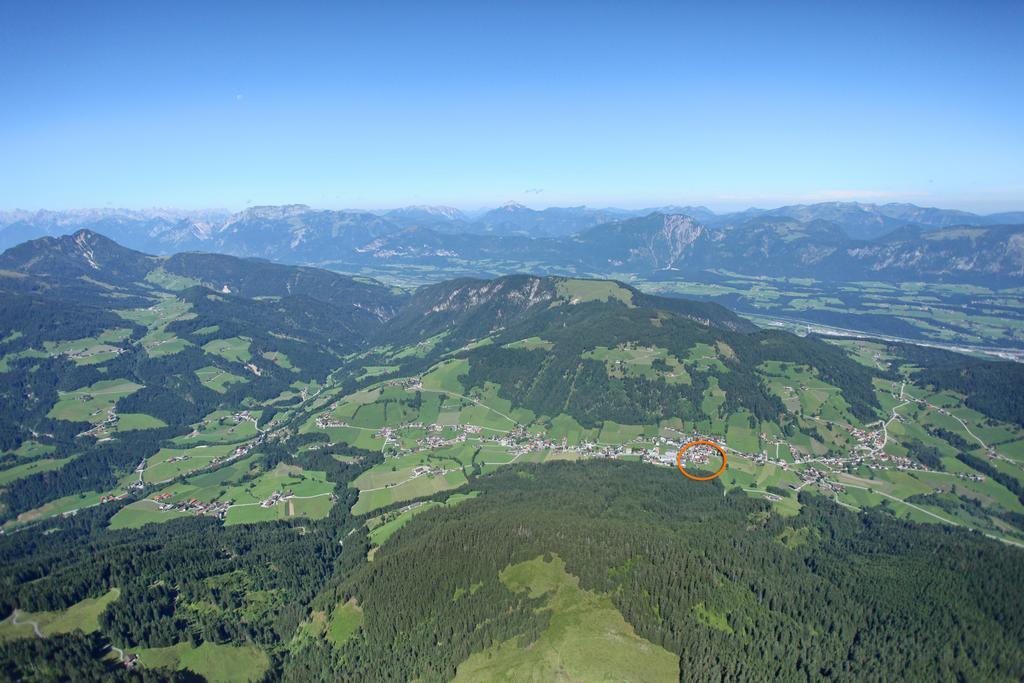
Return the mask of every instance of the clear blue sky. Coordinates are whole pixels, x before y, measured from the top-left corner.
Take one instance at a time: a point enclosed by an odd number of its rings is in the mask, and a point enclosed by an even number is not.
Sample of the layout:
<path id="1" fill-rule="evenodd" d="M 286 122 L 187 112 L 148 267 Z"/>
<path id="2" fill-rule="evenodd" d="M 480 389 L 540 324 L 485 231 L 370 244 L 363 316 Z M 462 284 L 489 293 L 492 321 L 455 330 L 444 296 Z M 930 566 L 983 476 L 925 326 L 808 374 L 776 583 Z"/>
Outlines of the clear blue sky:
<path id="1" fill-rule="evenodd" d="M 0 208 L 141 207 L 156 206 L 241 208 L 249 204 L 301 202 L 323 207 L 381 207 L 420 203 L 440 203 L 469 208 L 515 200 L 535 206 L 574 204 L 638 206 L 698 202 L 717 208 L 837 199 L 896 200 L 985 211 L 1024 207 L 1024 2 L 820 2 L 798 3 L 572 2 L 385 2 L 62 2 L 4 0 L 0 5 Z"/>

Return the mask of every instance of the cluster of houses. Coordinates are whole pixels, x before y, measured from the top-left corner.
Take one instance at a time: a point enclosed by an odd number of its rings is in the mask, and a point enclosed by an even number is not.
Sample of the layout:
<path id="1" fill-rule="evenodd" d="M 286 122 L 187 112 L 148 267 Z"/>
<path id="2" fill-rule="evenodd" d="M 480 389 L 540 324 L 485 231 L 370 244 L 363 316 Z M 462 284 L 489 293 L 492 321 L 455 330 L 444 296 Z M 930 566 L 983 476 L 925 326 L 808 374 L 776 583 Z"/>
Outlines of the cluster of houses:
<path id="1" fill-rule="evenodd" d="M 233 414 L 230 419 L 233 420 L 234 425 L 228 429 L 228 433 L 230 434 L 235 432 L 236 427 L 244 422 L 253 422 L 254 426 L 256 425 L 257 421 L 255 417 L 248 411 L 241 411 Z M 222 418 L 225 422 L 228 418 Z"/>
<path id="2" fill-rule="evenodd" d="M 254 448 L 262 444 L 266 439 L 266 434 L 262 433 L 254 440 L 243 444 L 237 447 L 229 456 L 223 457 L 217 456 L 211 459 L 209 467 L 212 467 L 244 457 Z"/>
<path id="3" fill-rule="evenodd" d="M 801 485 L 790 484 L 789 487 L 794 490 L 798 491 L 806 485 L 814 485 L 823 491 L 837 493 L 841 493 L 845 492 L 845 488 L 840 484 L 828 479 L 828 473 L 817 468 L 813 467 L 807 467 L 796 471 L 797 476 L 801 481 Z"/>
<path id="4" fill-rule="evenodd" d="M 444 470 L 438 467 L 430 465 L 420 465 L 413 468 L 412 473 L 413 478 L 426 475 L 435 476 L 441 476 L 446 473 Z"/>
<path id="5" fill-rule="evenodd" d="M 236 503 L 233 499 L 225 501 L 217 501 L 206 503 L 202 502 L 195 498 L 174 502 L 167 501 L 173 496 L 172 492 L 165 492 L 153 496 L 150 500 L 158 504 L 158 510 L 166 512 L 175 511 L 215 517 L 219 519 L 224 519 L 228 511 Z M 280 502 L 286 501 L 293 497 L 293 491 L 289 490 L 283 492 L 279 491 L 273 492 L 270 496 L 259 503 L 261 508 L 270 508 Z"/>
<path id="6" fill-rule="evenodd" d="M 265 508 L 269 508 L 281 501 L 285 501 L 293 496 L 293 492 L 289 490 L 286 492 L 274 492 L 266 499 L 260 503 L 260 507 Z"/>
<path id="7" fill-rule="evenodd" d="M 390 454 L 396 457 L 409 454 L 424 449 L 437 449 L 451 446 L 466 442 L 469 435 L 479 435 L 483 428 L 473 425 L 465 425 L 459 424 L 451 425 L 431 424 L 427 425 L 419 422 L 414 422 L 395 427 L 383 427 L 374 434 L 375 438 L 384 439 L 385 447 L 392 442 L 399 446 L 399 450 Z M 422 429 L 429 433 L 416 441 L 416 449 L 410 448 L 401 448 L 397 432 L 402 429 Z M 449 438 L 444 437 L 443 432 L 447 429 L 456 431 L 455 435 Z"/>
<path id="8" fill-rule="evenodd" d="M 443 476 L 449 472 L 449 471 L 433 465 L 422 465 L 413 467 L 411 479 L 414 479 L 423 476 Z M 391 488 L 396 486 L 400 483 L 390 483 L 385 485 L 385 488 Z M 402 508 L 403 512 L 406 508 Z"/>
<path id="9" fill-rule="evenodd" d="M 347 422 L 335 419 L 330 412 L 325 412 L 317 417 L 316 424 L 319 428 L 323 429 L 345 427 L 349 426 Z"/>
<path id="10" fill-rule="evenodd" d="M 176 503 L 160 503 L 158 507 L 160 511 L 168 511 L 189 512 L 198 515 L 203 515 L 212 516 L 222 520 L 225 516 L 233 501 L 220 501 L 204 503 L 192 497 L 191 499 L 180 501 Z M 161 500 L 168 498 L 171 494 L 161 494 L 164 496 Z"/>
<path id="11" fill-rule="evenodd" d="M 102 353 L 111 353 L 118 356 L 126 351 L 124 348 L 104 345 L 97 347 L 91 347 L 71 352 L 64 354 L 72 361 L 84 360 Z"/>
<path id="12" fill-rule="evenodd" d="M 861 449 L 865 449 L 872 452 L 882 452 L 885 441 L 884 433 L 880 430 L 868 430 L 859 428 L 851 425 L 847 429 L 856 442 L 856 448 Z"/>
<path id="13" fill-rule="evenodd" d="M 623 444 L 603 444 L 592 441 L 583 441 L 578 445 L 570 447 L 565 438 L 557 441 L 519 426 L 513 430 L 499 435 L 481 437 L 480 441 L 499 445 L 508 450 L 510 455 L 516 456 L 531 452 L 550 449 L 571 450 L 587 457 L 616 459 L 625 456 L 639 456 L 646 462 L 667 466 L 676 466 L 675 450 L 682 444 L 664 437 L 655 438 L 653 446 L 650 439 L 638 438 Z M 388 443 L 399 443 L 398 431 L 402 429 L 425 429 L 428 433 L 417 440 L 415 448 L 405 448 L 388 454 L 398 457 L 420 451 L 444 448 L 466 442 L 469 436 L 480 436 L 484 430 L 477 425 L 457 424 L 453 425 L 425 424 L 416 422 L 394 427 L 383 427 L 374 435 Z M 705 462 L 698 451 L 688 455 L 694 462 Z M 454 436 L 443 436 L 444 430 L 455 431 Z M 695 433 L 693 439 L 709 439 Z"/>
<path id="14" fill-rule="evenodd" d="M 238 446 L 230 455 L 213 457 L 208 465 L 193 471 L 193 473 L 206 469 L 210 469 L 246 456 L 250 453 L 252 449 L 262 444 L 267 438 L 267 433 L 261 433 L 256 439 Z M 147 466 L 147 462 L 144 458 L 134 471 L 139 474 L 139 478 L 133 481 L 127 485 L 127 491 L 144 490 L 147 484 L 142 478 Z M 191 456 L 184 454 L 167 457 L 166 462 L 170 463 L 188 460 Z"/>
<path id="15" fill-rule="evenodd" d="M 128 492 L 124 492 L 115 496 L 116 495 L 103 495 L 100 499 L 100 503 L 108 503 L 113 502 L 124 499 L 128 496 Z"/>
<path id="16" fill-rule="evenodd" d="M 467 425 L 453 425 L 452 428 L 458 432 L 452 439 L 445 439 L 440 435 L 444 430 L 444 425 L 431 425 L 430 430 L 432 433 L 420 441 L 422 444 L 428 447 L 440 447 L 453 445 L 465 442 L 470 434 L 480 434 L 480 428 Z M 432 446 L 428 444 L 437 444 L 437 446 Z"/>
<path id="17" fill-rule="evenodd" d="M 112 407 L 106 409 L 107 413 L 103 420 L 99 422 L 89 430 L 83 433 L 86 435 L 98 438 L 106 435 L 106 434 L 115 430 L 118 423 L 119 419 L 114 408 Z M 105 410 L 101 408 L 92 412 L 90 416 L 94 417 L 102 413 Z"/>
<path id="18" fill-rule="evenodd" d="M 137 490 L 143 490 L 146 484 L 143 479 L 143 474 L 146 468 L 147 461 L 144 457 L 137 466 L 134 472 L 139 475 L 137 480 L 133 480 L 127 487 L 128 491 Z"/>

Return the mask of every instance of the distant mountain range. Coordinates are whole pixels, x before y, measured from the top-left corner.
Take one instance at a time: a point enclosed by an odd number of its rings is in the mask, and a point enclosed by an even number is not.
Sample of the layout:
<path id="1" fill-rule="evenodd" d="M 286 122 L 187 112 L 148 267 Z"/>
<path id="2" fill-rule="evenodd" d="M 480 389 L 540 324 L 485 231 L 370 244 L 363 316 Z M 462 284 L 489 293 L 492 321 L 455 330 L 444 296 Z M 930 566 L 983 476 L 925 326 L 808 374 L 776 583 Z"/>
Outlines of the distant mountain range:
<path id="1" fill-rule="evenodd" d="M 341 270 L 412 265 L 459 269 L 465 273 L 490 275 L 519 270 L 598 274 L 636 273 L 645 276 L 673 277 L 673 271 L 717 268 L 752 275 L 792 275 L 825 279 L 899 279 L 1016 282 L 1024 275 L 1024 212 L 987 215 L 904 204 L 883 205 L 835 202 L 716 214 L 701 205 L 636 210 L 559 207 L 536 210 L 514 203 L 471 216 L 452 207 L 414 206 L 384 212 L 317 210 L 304 205 L 254 207 L 241 212 L 152 210 L 136 211 L 106 209 L 0 213 L 0 249 L 39 237 L 62 235 L 88 228 L 131 248 L 158 254 L 197 251 L 263 258 L 284 263 L 319 265 Z"/>

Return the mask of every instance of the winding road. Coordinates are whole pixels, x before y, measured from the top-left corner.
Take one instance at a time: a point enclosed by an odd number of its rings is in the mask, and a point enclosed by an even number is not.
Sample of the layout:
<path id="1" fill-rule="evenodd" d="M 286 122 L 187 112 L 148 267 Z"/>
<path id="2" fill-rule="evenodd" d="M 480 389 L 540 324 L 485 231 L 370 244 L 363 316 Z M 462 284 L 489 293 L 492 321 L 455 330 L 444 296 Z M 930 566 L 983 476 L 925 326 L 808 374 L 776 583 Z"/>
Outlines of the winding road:
<path id="1" fill-rule="evenodd" d="M 36 636 L 41 639 L 46 637 L 41 631 L 37 622 L 33 621 L 23 621 L 19 622 L 18 619 L 19 610 L 15 609 L 10 620 L 13 625 L 22 625 L 26 624 L 31 625 Z"/>

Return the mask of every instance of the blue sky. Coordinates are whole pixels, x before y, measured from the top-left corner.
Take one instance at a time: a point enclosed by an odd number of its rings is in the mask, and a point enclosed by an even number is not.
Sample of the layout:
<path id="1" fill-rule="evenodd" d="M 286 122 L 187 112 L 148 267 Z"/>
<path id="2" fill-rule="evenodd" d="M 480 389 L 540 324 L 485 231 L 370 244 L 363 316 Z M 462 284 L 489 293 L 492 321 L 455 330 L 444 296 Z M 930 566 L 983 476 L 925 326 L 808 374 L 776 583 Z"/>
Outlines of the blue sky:
<path id="1" fill-rule="evenodd" d="M 983 211 L 1024 207 L 1024 2 L 833 3 L 535 2 L 166 2 L 7 2 L 0 4 L 0 209 L 102 206 L 200 208 L 300 202 L 322 207 L 383 207 L 430 202 L 472 208 L 515 200 L 534 206 L 575 204 L 637 206 L 700 202 L 717 209 L 829 200 L 899 201 Z"/>

